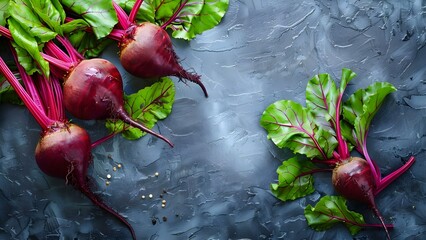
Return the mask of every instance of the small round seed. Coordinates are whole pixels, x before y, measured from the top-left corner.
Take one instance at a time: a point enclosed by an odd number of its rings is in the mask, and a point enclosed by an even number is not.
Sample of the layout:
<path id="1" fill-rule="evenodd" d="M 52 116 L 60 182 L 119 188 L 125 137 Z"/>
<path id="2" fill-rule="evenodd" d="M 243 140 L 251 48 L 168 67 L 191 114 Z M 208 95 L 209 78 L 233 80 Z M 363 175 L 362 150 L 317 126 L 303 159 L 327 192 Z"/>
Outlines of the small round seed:
<path id="1" fill-rule="evenodd" d="M 111 177 L 111 174 L 107 174 L 107 179 L 111 179 L 112 175 Z"/>
<path id="2" fill-rule="evenodd" d="M 149 194 L 148 196 L 149 198 L 153 198 L 153 194 Z"/>

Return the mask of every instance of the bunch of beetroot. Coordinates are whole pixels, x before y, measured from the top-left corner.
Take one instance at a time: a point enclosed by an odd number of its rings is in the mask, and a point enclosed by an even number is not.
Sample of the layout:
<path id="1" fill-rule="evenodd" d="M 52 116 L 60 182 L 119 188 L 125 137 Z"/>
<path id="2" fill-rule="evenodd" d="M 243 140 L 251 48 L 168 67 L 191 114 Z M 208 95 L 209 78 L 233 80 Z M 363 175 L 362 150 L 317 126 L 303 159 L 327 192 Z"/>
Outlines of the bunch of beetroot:
<path id="1" fill-rule="evenodd" d="M 141 23 L 136 22 L 137 16 L 146 13 L 147 6 L 141 7 L 142 1 L 136 0 L 128 14 L 116 2 L 108 0 L 96 1 L 96 5 L 88 1 L 57 1 L 13 0 L 0 9 L 0 15 L 7 17 L 0 20 L 0 35 L 8 39 L 11 47 L 10 54 L 14 56 L 15 64 L 7 64 L 0 55 L 0 70 L 42 129 L 41 137 L 35 149 L 35 160 L 42 171 L 47 175 L 62 179 L 83 193 L 96 205 L 113 215 L 129 228 L 132 238 L 137 239 L 134 230 L 124 217 L 108 206 L 91 191 L 87 171 L 92 160 L 91 149 L 116 133 L 92 143 L 89 134 L 82 128 L 68 121 L 65 112 L 69 113 L 74 117 L 85 120 L 104 120 L 121 121 L 145 133 L 149 133 L 163 140 L 171 146 L 174 146 L 167 138 L 151 130 L 153 123 L 160 118 L 152 120 L 148 126 L 132 117 L 126 109 L 122 78 L 119 71 L 110 61 L 100 58 L 84 58 L 99 54 L 108 42 L 107 37 L 119 41 L 121 63 L 128 72 L 142 78 L 159 78 L 173 76 L 194 82 L 200 86 L 207 98 L 207 91 L 197 74 L 186 71 L 181 66 L 173 49 L 171 39 L 165 29 L 169 26 L 175 29 L 189 25 L 198 26 L 208 18 L 213 19 L 213 26 L 219 22 L 227 8 L 227 1 L 221 0 L 204 9 L 205 2 L 181 1 L 172 1 L 160 6 L 149 6 L 153 9 L 172 11 L 172 15 L 161 26 L 145 21 Z M 193 35 L 198 34 L 212 27 L 208 25 L 188 32 Z M 188 20 L 188 9 L 198 12 Z M 166 99 L 155 99 L 156 104 L 166 104 Z M 209 9 L 218 5 L 222 4 L 217 13 Z M 174 95 L 169 94 L 167 101 L 170 105 Z M 171 106 L 165 106 L 167 115 L 171 110 Z M 18 72 L 12 72 L 10 68 L 16 68 Z M 168 86 L 164 91 L 172 89 Z"/>
<path id="2" fill-rule="evenodd" d="M 375 197 L 385 188 L 411 167 L 415 160 L 412 155 L 399 169 L 382 178 L 379 166 L 369 155 L 367 149 L 367 137 L 370 124 L 373 118 L 388 94 L 396 90 L 391 84 L 384 82 L 377 82 L 364 89 L 360 89 L 351 95 L 347 101 L 343 102 L 342 98 L 348 83 L 356 76 L 350 69 L 343 69 L 339 88 L 328 74 L 318 74 L 308 81 L 306 92 L 306 107 L 289 100 L 280 100 L 267 107 L 261 118 L 261 125 L 268 131 L 268 136 L 278 147 L 291 149 L 295 153 L 306 156 L 305 158 L 295 157 L 285 160 L 277 170 L 278 176 L 278 183 L 271 184 L 272 193 L 282 201 L 293 200 L 315 192 L 312 173 L 332 171 L 332 184 L 337 192 L 342 196 L 324 196 L 315 207 L 308 205 L 305 210 L 305 215 L 309 225 L 316 230 L 325 230 L 340 222 L 345 224 L 354 235 L 364 227 L 373 227 L 382 226 L 386 232 L 387 240 L 391 238 L 388 229 L 394 227 L 390 224 L 386 224 L 375 202 Z M 345 198 L 368 205 L 379 219 L 380 224 L 366 224 L 361 214 L 348 210 Z M 359 153 L 350 153 L 353 148 Z"/>

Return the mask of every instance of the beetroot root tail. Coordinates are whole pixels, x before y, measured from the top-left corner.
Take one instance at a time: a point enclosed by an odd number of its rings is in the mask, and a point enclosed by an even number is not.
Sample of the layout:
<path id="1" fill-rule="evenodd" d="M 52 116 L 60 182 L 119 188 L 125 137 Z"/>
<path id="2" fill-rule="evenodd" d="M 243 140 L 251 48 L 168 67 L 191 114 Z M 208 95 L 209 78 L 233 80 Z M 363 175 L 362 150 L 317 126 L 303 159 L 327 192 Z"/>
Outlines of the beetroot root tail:
<path id="1" fill-rule="evenodd" d="M 102 201 L 91 191 L 87 185 L 87 183 L 82 183 L 78 185 L 77 184 L 77 188 L 87 197 L 97 206 L 106 211 L 115 217 L 119 220 L 124 224 L 125 224 L 130 231 L 133 240 L 137 240 L 136 235 L 133 228 L 127 220 L 117 212 L 107 205 Z"/>
<path id="2" fill-rule="evenodd" d="M 373 205 L 372 209 L 375 214 L 379 219 L 386 233 L 387 240 L 391 240 L 391 238 L 387 227 L 381 214 L 375 205 L 374 207 Z"/>
<path id="3" fill-rule="evenodd" d="M 148 128 L 142 124 L 134 120 L 121 108 L 122 109 L 117 109 L 117 113 L 119 118 L 120 119 L 126 123 L 141 130 L 154 136 L 166 142 L 171 147 L 173 147 L 174 146 L 172 142 L 168 139 L 160 134 L 153 131 Z"/>
<path id="4" fill-rule="evenodd" d="M 208 94 L 207 90 L 204 85 L 201 81 L 201 79 L 200 75 L 195 74 L 187 72 L 186 70 L 180 70 L 179 73 L 175 75 L 177 77 L 181 79 L 186 79 L 194 83 L 195 83 L 200 86 L 206 98 L 207 96 L 208 98 Z"/>

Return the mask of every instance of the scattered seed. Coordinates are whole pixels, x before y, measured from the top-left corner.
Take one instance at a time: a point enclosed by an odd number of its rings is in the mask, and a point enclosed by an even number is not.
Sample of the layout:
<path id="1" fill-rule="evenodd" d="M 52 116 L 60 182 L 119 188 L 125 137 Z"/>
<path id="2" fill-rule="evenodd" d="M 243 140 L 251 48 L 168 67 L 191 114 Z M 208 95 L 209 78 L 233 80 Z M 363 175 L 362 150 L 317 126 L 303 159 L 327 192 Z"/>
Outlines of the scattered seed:
<path id="1" fill-rule="evenodd" d="M 112 175 L 111 177 L 111 174 L 107 174 L 107 179 L 111 179 Z"/>
<path id="2" fill-rule="evenodd" d="M 164 208 L 166 207 L 166 204 L 161 204 L 161 207 Z"/>
<path id="3" fill-rule="evenodd" d="M 120 164 L 118 164 L 117 167 L 120 168 L 123 166 Z"/>
<path id="4" fill-rule="evenodd" d="M 110 185 L 110 181 L 106 181 L 106 184 L 107 186 Z"/>
<path id="5" fill-rule="evenodd" d="M 116 171 L 118 169 L 115 167 L 113 167 L 113 171 Z"/>
<path id="6" fill-rule="evenodd" d="M 149 194 L 148 196 L 150 199 L 153 198 L 153 194 Z"/>
<path id="7" fill-rule="evenodd" d="M 142 195 L 141 198 L 144 199 L 147 197 L 144 195 Z"/>
<path id="8" fill-rule="evenodd" d="M 159 176 L 159 172 L 155 172 L 155 176 L 158 177 Z"/>
<path id="9" fill-rule="evenodd" d="M 166 200 L 163 199 L 162 202 L 162 204 L 166 204 Z"/>
<path id="10" fill-rule="evenodd" d="M 152 223 L 154 226 L 157 222 L 158 221 L 154 218 L 152 218 Z"/>
<path id="11" fill-rule="evenodd" d="M 162 218 L 165 223 L 167 220 L 167 218 L 168 217 L 164 216 Z"/>

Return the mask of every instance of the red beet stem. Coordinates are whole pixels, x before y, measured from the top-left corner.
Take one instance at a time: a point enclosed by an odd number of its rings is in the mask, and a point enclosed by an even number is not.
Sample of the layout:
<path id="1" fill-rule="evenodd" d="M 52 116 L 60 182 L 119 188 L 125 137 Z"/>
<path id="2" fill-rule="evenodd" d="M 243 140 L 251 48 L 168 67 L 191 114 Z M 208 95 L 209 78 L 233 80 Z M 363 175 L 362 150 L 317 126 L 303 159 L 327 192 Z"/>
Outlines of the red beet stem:
<path id="1" fill-rule="evenodd" d="M 136 18 L 137 13 L 140 7 L 143 2 L 143 0 L 136 0 L 134 5 L 129 15 L 128 20 L 130 23 L 134 23 Z"/>
<path id="2" fill-rule="evenodd" d="M 404 173 L 414 164 L 415 160 L 414 156 L 411 156 L 409 160 L 403 165 L 399 168 L 385 177 L 381 179 L 381 180 L 374 192 L 375 196 L 376 195 L 379 193 L 391 183 L 401 175 Z"/>
<path id="3" fill-rule="evenodd" d="M 130 231 L 133 239 L 136 240 L 136 235 L 133 228 L 127 220 L 117 212 L 107 205 L 96 196 L 89 188 L 87 182 L 81 182 L 76 184 L 77 185 L 76 187 L 97 206 L 101 208 L 114 216 L 127 226 L 127 227 Z"/>
<path id="4" fill-rule="evenodd" d="M 140 123 L 137 122 L 130 117 L 122 107 L 119 107 L 115 112 L 121 120 L 128 124 L 154 136 L 161 139 L 167 143 L 172 147 L 174 146 L 172 142 L 163 136 L 149 129 Z"/>

